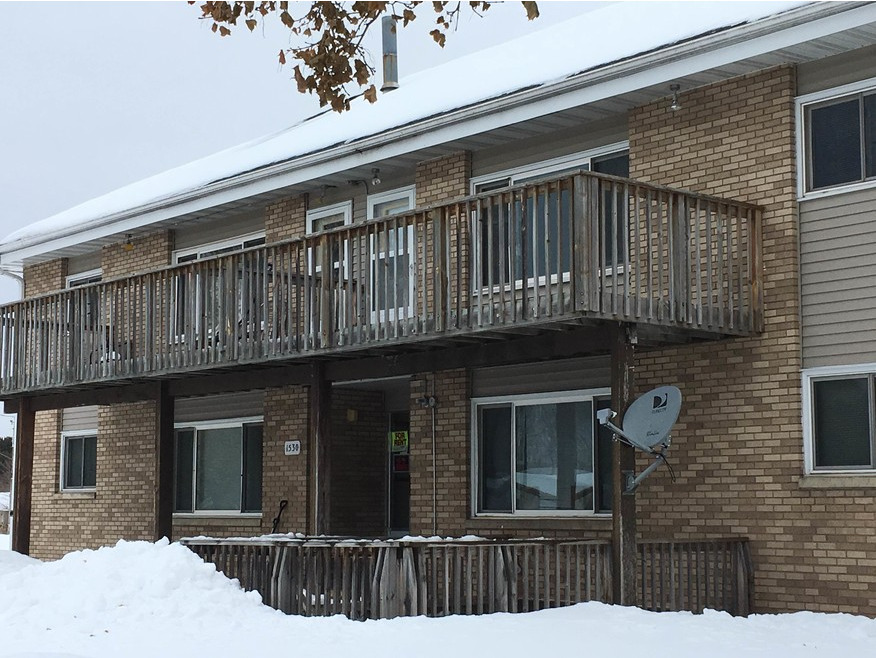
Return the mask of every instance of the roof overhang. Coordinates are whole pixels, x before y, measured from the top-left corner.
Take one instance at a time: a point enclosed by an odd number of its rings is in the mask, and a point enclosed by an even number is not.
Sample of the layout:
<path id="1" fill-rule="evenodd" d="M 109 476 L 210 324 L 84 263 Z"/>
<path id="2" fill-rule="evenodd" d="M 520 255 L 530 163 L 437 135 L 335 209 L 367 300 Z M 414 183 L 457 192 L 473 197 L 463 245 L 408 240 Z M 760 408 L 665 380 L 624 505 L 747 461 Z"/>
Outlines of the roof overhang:
<path id="1" fill-rule="evenodd" d="M 76 246 L 104 244 L 111 238 L 219 208 L 251 198 L 276 198 L 281 190 L 293 190 L 318 179 L 450 143 L 464 146 L 466 138 L 584 106 L 611 108 L 618 113 L 667 95 L 669 82 L 690 88 L 782 63 L 811 61 L 876 43 L 876 3 L 818 3 L 787 11 L 775 16 L 720 31 L 600 67 L 557 81 L 498 97 L 298 157 L 210 183 L 205 186 L 97 219 L 84 225 L 6 244 L 0 254 L 0 266 L 13 267 L 67 254 Z"/>

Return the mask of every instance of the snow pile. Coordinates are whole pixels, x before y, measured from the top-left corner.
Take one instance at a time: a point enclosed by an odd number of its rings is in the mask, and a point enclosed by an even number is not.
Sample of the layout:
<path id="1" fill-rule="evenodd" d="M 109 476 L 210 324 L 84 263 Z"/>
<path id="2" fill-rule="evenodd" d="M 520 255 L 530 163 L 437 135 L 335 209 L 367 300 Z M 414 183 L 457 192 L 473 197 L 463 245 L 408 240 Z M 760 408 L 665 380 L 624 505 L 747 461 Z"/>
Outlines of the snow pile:
<path id="1" fill-rule="evenodd" d="M 203 655 L 217 658 L 275 654 L 337 658 L 384 655 L 400 649 L 423 658 L 494 656 L 529 658 L 540 655 L 615 655 L 619 658 L 637 658 L 646 654 L 653 658 L 738 658 L 743 655 L 780 658 L 871 654 L 876 641 L 876 621 L 862 617 L 805 613 L 737 619 L 715 611 L 696 616 L 686 613 L 655 613 L 594 603 L 528 614 L 499 614 L 482 617 L 410 618 L 387 621 L 351 622 L 341 617 L 310 619 L 286 616 L 261 605 L 256 594 L 246 593 L 180 545 L 119 542 L 117 547 L 73 553 L 57 562 L 45 564 L 13 554 L 0 557 L 0 608 L 3 612 L 3 640 L 0 655 L 7 658 L 75 656 L 81 658 L 153 658 L 157 656 Z"/>
<path id="2" fill-rule="evenodd" d="M 0 240 L 1 251 L 8 251 L 38 242 L 41 237 L 68 235 L 85 222 L 108 223 L 134 209 L 144 209 L 159 202 L 174 202 L 209 184 L 243 173 L 385 132 L 398 127 L 520 90 L 559 81 L 569 76 L 717 30 L 756 20 L 810 3 L 783 0 L 779 2 L 673 2 L 613 3 L 562 23 L 538 30 L 507 42 L 405 77 L 396 92 L 381 96 L 378 103 L 356 102 L 351 112 L 341 115 L 327 111 L 281 131 L 148 178 L 23 228 Z"/>

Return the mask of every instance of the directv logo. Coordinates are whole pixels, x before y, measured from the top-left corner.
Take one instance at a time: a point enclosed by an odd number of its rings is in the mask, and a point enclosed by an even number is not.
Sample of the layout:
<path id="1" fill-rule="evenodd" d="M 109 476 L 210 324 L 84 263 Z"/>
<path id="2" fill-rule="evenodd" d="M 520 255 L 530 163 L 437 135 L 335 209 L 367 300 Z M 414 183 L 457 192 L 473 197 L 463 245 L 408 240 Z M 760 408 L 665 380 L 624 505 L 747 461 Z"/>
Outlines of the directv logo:
<path id="1" fill-rule="evenodd" d="M 653 399 L 653 403 L 652 410 L 655 411 L 659 410 L 663 410 L 667 407 L 668 401 L 668 393 L 663 393 L 665 394 L 654 396 Z"/>

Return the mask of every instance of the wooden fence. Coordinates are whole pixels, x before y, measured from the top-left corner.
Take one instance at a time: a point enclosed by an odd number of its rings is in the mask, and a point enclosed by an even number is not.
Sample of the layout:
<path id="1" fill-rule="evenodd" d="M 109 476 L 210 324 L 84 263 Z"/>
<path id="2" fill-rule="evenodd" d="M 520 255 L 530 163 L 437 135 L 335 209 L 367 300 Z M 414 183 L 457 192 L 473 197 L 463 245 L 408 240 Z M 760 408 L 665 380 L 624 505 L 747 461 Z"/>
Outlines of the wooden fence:
<path id="1" fill-rule="evenodd" d="M 310 616 L 346 615 L 349 619 L 370 619 L 417 615 L 477 614 L 532 611 L 590 601 L 611 602 L 611 543 L 597 540 L 370 541 L 343 539 L 283 539 L 251 540 L 189 539 L 181 542 L 230 577 L 238 579 L 245 589 L 259 591 L 265 603 L 286 613 Z M 689 610 L 701 612 L 705 606 L 741 615 L 750 612 L 751 561 L 728 558 L 727 562 L 710 558 L 722 552 L 747 556 L 747 545 L 742 539 L 722 542 L 642 543 L 642 607 L 654 610 Z M 666 547 L 676 555 L 706 555 L 699 568 L 682 568 L 679 562 L 653 560 L 655 546 Z M 676 590 L 646 584 L 675 582 Z M 689 593 L 686 597 L 677 593 L 678 586 Z"/>
<path id="2" fill-rule="evenodd" d="M 480 332 L 530 331 L 540 325 L 611 319 L 722 336 L 751 334 L 761 329 L 760 210 L 755 206 L 582 171 L 356 225 L 338 228 L 282 243 L 257 247 L 27 299 L 0 308 L 1 393 L 14 393 L 79 384 L 193 371 L 241 363 L 280 360 L 339 351 L 364 350 Z"/>

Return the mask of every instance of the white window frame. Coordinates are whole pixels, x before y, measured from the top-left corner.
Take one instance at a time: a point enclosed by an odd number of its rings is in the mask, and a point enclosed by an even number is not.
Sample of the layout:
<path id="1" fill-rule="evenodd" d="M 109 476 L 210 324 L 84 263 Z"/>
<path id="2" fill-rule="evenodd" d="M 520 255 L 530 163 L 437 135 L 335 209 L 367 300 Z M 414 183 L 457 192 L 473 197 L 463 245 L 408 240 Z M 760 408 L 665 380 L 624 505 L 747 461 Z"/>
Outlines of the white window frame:
<path id="1" fill-rule="evenodd" d="M 797 191 L 798 201 L 802 201 L 832 196 L 870 188 L 876 187 L 876 178 L 842 184 L 816 190 L 807 190 L 809 165 L 808 159 L 809 155 L 807 146 L 808 134 L 806 119 L 807 109 L 811 106 L 861 93 L 876 92 L 876 77 L 800 96 L 795 99 L 797 176 Z"/>
<path id="2" fill-rule="evenodd" d="M 103 275 L 102 268 L 97 268 L 65 276 L 65 288 L 71 288 L 83 285 L 88 285 L 92 283 L 97 283 L 101 281 Z"/>
<path id="3" fill-rule="evenodd" d="M 345 201 L 313 209 L 306 210 L 306 235 L 314 234 L 313 225 L 316 220 L 340 214 L 343 218 L 344 226 L 352 224 L 352 200 Z"/>
<path id="4" fill-rule="evenodd" d="M 241 251 L 244 250 L 244 243 L 254 240 L 265 239 L 265 231 L 258 231 L 229 238 L 200 244 L 193 247 L 172 251 L 172 261 L 174 265 L 180 264 L 180 258 L 184 258 L 193 254 L 197 254 L 196 258 L 190 261 L 186 261 L 184 264 L 201 260 L 203 258 L 211 258 L 214 256 L 201 256 L 200 254 L 230 247 L 239 246 Z"/>
<path id="5" fill-rule="evenodd" d="M 512 489 L 512 512 L 482 512 L 478 510 L 479 470 L 479 462 L 478 407 L 489 405 L 523 403 L 529 405 L 576 402 L 591 402 L 593 411 L 593 441 L 594 447 L 598 440 L 598 425 L 596 421 L 595 409 L 596 399 L 611 396 L 610 387 L 578 390 L 528 394 L 504 395 L 472 398 L 470 407 L 471 465 L 471 485 L 470 496 L 472 517 L 488 518 L 575 517 L 601 518 L 612 517 L 610 512 L 586 510 L 516 510 L 516 490 Z M 597 487 L 598 462 L 594 457 L 594 476 L 593 489 L 595 498 Z M 516 441 L 512 435 L 511 441 L 512 467 L 516 463 L 515 454 Z M 514 414 L 512 410 L 512 434 Z"/>
<path id="6" fill-rule="evenodd" d="M 258 231 L 224 239 L 201 244 L 188 248 L 172 251 L 172 262 L 174 266 L 182 264 L 187 265 L 208 258 L 221 257 L 228 254 L 202 256 L 201 254 L 231 247 L 240 247 L 227 253 L 233 253 L 263 245 L 254 245 L 246 248 L 244 243 L 255 240 L 265 240 L 265 231 Z M 176 326 L 178 317 L 176 313 L 171 318 L 172 323 L 170 334 L 172 343 L 179 343 L 186 339 L 181 327 Z M 200 333 L 202 317 L 201 309 L 196 309 L 194 317 L 196 334 Z M 196 255 L 194 259 L 180 263 L 180 258 Z M 200 289 L 194 292 L 196 301 L 201 299 Z M 200 288 L 201 284 L 201 278 L 199 275 L 195 284 Z M 264 328 L 263 323 L 260 323 L 262 331 Z"/>
<path id="7" fill-rule="evenodd" d="M 508 188 L 517 185 L 520 180 L 548 177 L 557 172 L 573 169 L 591 170 L 593 160 L 606 156 L 616 154 L 629 153 L 629 141 L 622 141 L 595 148 L 537 162 L 470 178 L 470 191 L 472 195 L 478 194 L 477 189 L 480 185 L 508 178 Z M 471 219 L 474 230 L 474 240 L 473 251 L 476 257 L 472 272 L 473 282 L 473 294 L 489 294 L 490 288 L 487 283 L 480 281 L 482 269 L 481 258 L 482 248 L 476 213 Z M 526 287 L 547 285 L 548 281 L 544 275 L 537 278 L 527 276 Z M 609 276 L 615 273 L 623 275 L 623 266 L 605 268 L 604 275 Z M 517 290 L 522 290 L 525 282 L 515 278 L 513 284 Z M 564 272 L 562 278 L 564 283 L 570 281 L 570 272 Z M 557 284 L 557 275 L 551 275 L 550 283 Z M 499 286 L 494 284 L 493 293 L 498 292 Z M 510 290 L 510 282 L 504 286 L 506 290 Z"/>
<path id="8" fill-rule="evenodd" d="M 263 433 L 263 451 L 262 455 L 264 459 L 264 415 L 206 421 L 174 422 L 174 508 L 176 504 L 176 454 L 177 450 L 176 439 L 176 432 L 181 429 L 192 429 L 195 433 L 193 440 L 194 446 L 193 464 L 191 472 L 193 497 L 197 498 L 197 430 L 236 428 L 240 428 L 242 434 L 244 424 L 261 424 Z M 245 512 L 230 510 L 194 510 L 190 512 L 173 511 L 173 517 L 178 518 L 230 517 L 237 518 L 262 518 L 264 509 L 261 512 Z M 240 479 L 241 487 L 241 497 L 243 494 L 242 489 L 244 485 L 244 473 L 241 473 Z M 263 464 L 263 476 L 262 485 L 264 481 L 264 461 Z M 264 499 L 261 504 L 264 508 Z"/>
<path id="9" fill-rule="evenodd" d="M 830 366 L 806 369 L 802 373 L 802 414 L 804 461 L 804 470 L 806 475 L 830 475 L 834 474 L 855 475 L 873 475 L 876 471 L 876 462 L 871 467 L 847 468 L 816 467 L 815 460 L 814 414 L 813 385 L 815 381 L 833 379 L 845 379 L 876 376 L 876 363 L 842 366 Z M 874 421 L 874 400 L 870 399 L 871 427 Z"/>
<path id="10" fill-rule="evenodd" d="M 97 441 L 98 433 L 97 428 L 93 429 L 62 431 L 60 436 L 61 440 L 60 453 L 59 486 L 59 491 L 63 493 L 92 493 L 96 491 L 97 485 L 86 487 L 73 487 L 67 486 L 66 480 L 67 440 L 71 438 L 94 437 Z M 95 464 L 95 474 L 97 471 L 97 464 Z"/>
<path id="11" fill-rule="evenodd" d="M 377 308 L 377 276 L 372 276 L 372 289 L 369 293 L 371 318 L 373 322 L 397 321 L 403 315 L 408 319 L 413 317 L 416 304 L 415 294 L 417 269 L 414 226 L 410 224 L 407 228 L 407 248 L 405 253 L 409 256 L 408 290 L 409 302 L 407 309 L 403 306 L 395 308 Z M 416 208 L 415 186 L 406 186 L 370 195 L 366 199 L 368 220 L 384 219 L 373 216 L 377 205 L 395 200 L 406 199 L 409 204 L 409 208 L 403 211 L 386 216 L 386 218 L 412 211 Z M 376 235 L 372 234 L 370 248 L 370 266 L 375 274 L 378 260 L 395 257 L 395 251 L 378 251 L 375 243 Z M 391 300 L 386 300 L 388 306 Z"/>

